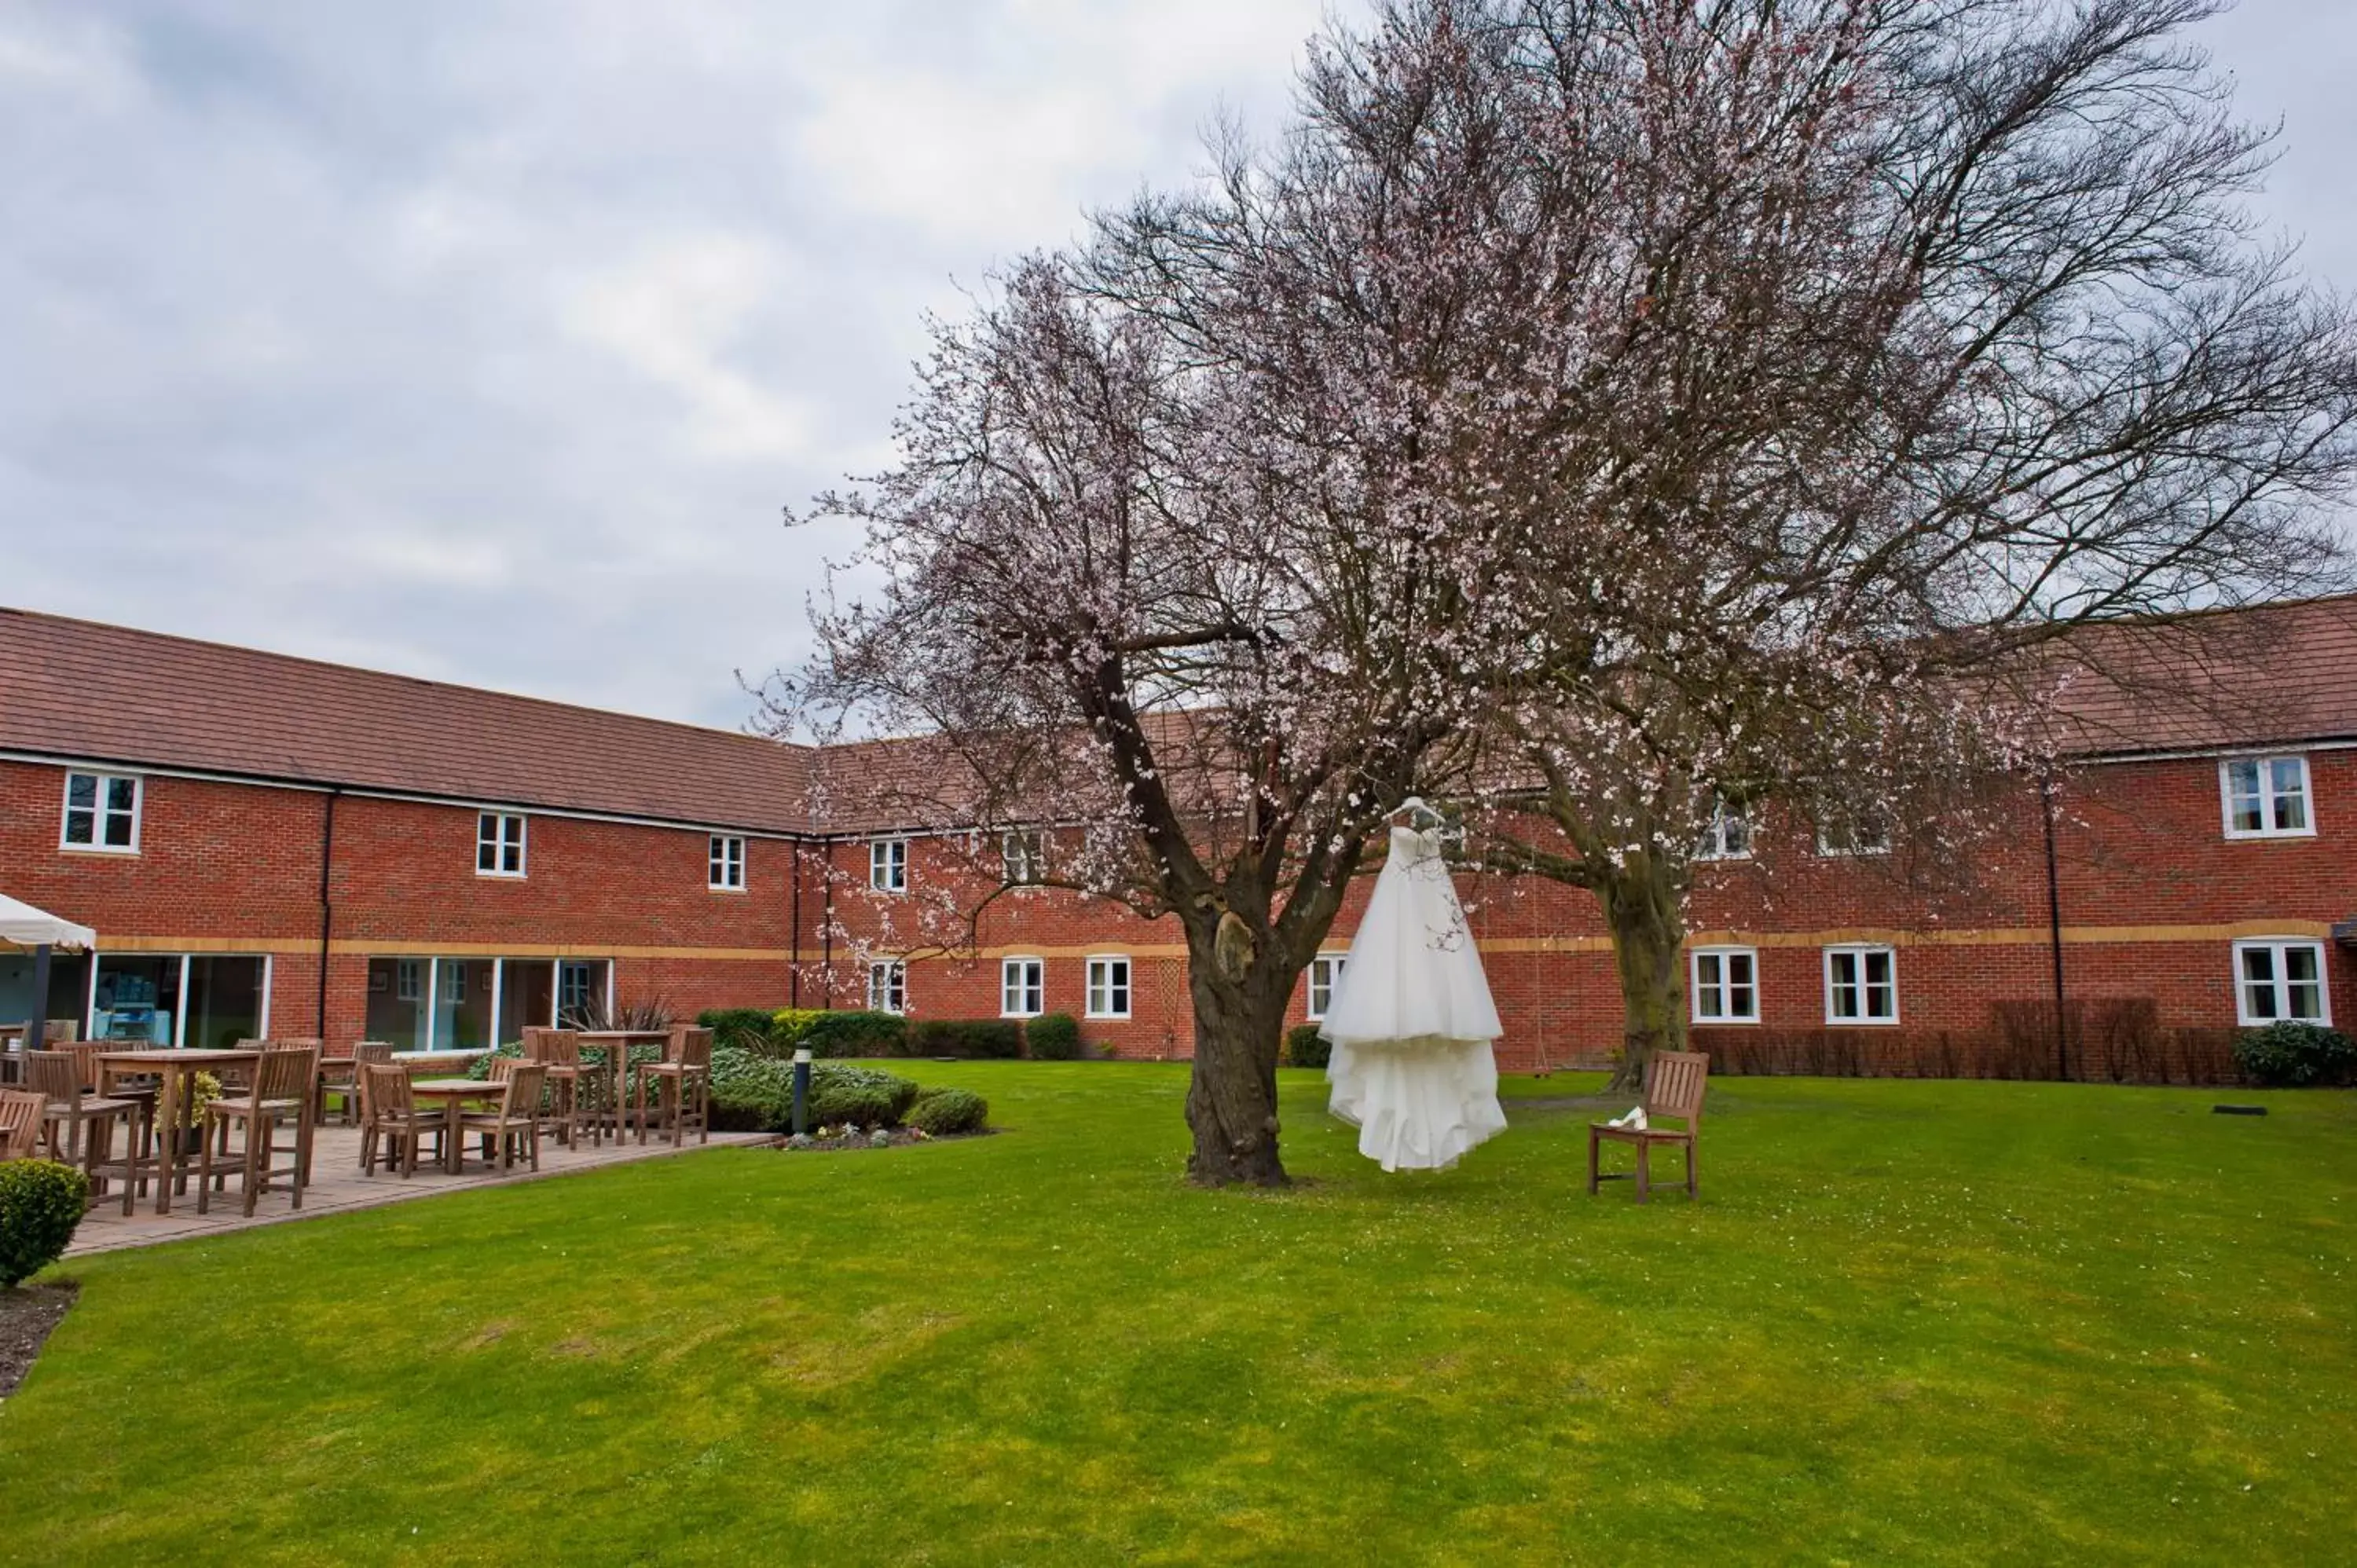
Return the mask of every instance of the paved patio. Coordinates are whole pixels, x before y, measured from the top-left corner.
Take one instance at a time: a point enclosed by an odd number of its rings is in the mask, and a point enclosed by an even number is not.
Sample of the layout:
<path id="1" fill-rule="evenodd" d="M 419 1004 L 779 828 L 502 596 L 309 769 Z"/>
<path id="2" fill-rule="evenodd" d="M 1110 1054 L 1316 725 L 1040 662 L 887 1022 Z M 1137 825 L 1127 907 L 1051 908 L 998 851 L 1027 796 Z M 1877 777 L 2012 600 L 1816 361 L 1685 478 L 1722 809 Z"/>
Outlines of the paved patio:
<path id="1" fill-rule="evenodd" d="M 328 1126 L 317 1129 L 310 1185 L 307 1187 L 303 1209 L 295 1210 L 282 1185 L 263 1195 L 253 1219 L 244 1219 L 238 1181 L 233 1177 L 212 1199 L 210 1214 L 198 1214 L 193 1176 L 185 1195 L 176 1194 L 169 1215 L 156 1215 L 152 1186 L 127 1219 L 121 1211 L 119 1192 L 86 1215 L 66 1255 L 76 1256 L 340 1213 L 459 1191 L 550 1177 L 711 1148 L 762 1144 L 772 1139 L 767 1133 L 713 1133 L 708 1144 L 688 1142 L 682 1150 L 652 1138 L 643 1146 L 632 1141 L 570 1151 L 544 1138 L 538 1173 L 523 1165 L 509 1172 L 483 1166 L 471 1147 L 463 1175 L 455 1176 L 423 1165 L 406 1180 L 380 1167 L 373 1176 L 361 1175 L 358 1163 L 360 1134 L 356 1127 Z"/>

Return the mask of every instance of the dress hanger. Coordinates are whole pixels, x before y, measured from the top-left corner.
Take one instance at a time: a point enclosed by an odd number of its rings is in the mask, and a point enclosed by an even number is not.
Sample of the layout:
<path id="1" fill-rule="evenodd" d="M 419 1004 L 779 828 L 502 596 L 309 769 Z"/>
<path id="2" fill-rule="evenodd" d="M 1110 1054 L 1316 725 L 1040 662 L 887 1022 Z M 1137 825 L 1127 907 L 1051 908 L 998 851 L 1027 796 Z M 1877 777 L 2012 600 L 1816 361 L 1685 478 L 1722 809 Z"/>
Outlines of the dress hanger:
<path id="1" fill-rule="evenodd" d="M 1394 826 L 1402 825 L 1402 818 L 1405 818 L 1405 825 L 1422 831 L 1437 828 L 1445 824 L 1446 819 L 1419 797 L 1411 795 L 1391 815 L 1389 820 Z"/>

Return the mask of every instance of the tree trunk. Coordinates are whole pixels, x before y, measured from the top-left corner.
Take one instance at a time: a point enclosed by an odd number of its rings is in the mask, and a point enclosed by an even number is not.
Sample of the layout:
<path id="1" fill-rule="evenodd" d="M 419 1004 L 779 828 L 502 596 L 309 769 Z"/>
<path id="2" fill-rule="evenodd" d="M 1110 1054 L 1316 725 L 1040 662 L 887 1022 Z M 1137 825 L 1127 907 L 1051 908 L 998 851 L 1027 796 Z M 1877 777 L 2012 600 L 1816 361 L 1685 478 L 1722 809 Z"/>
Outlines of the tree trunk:
<path id="1" fill-rule="evenodd" d="M 1279 1155 L 1275 1072 L 1292 976 L 1275 974 L 1264 941 L 1240 967 L 1218 952 L 1215 929 L 1190 933 L 1189 974 L 1194 1020 L 1194 1058 L 1186 1110 L 1194 1144 L 1188 1174 L 1199 1185 L 1216 1187 L 1243 1183 L 1273 1187 L 1288 1184 Z"/>
<path id="2" fill-rule="evenodd" d="M 1655 1050 L 1683 1051 L 1688 1044 L 1684 955 L 1683 892 L 1666 866 L 1649 857 L 1636 857 L 1598 890 L 1611 933 L 1624 1010 L 1624 1046 L 1609 1088 L 1615 1092 L 1641 1090 L 1646 1061 Z"/>

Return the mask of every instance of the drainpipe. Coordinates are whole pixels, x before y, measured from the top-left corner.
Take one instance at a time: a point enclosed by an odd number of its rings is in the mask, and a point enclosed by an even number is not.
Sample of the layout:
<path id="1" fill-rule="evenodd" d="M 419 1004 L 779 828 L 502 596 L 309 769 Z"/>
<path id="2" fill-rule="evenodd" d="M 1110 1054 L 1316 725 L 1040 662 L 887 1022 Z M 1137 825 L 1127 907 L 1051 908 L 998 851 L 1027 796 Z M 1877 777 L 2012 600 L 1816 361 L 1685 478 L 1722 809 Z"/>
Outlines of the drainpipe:
<path id="1" fill-rule="evenodd" d="M 317 992 L 315 1034 L 324 1040 L 327 1034 L 325 1026 L 328 997 L 329 953 L 332 928 L 331 875 L 337 803 L 341 792 L 340 786 L 328 790 L 323 818 L 319 897 L 321 914 L 318 945 L 318 975 Z"/>
<path id="2" fill-rule="evenodd" d="M 2056 1039 L 2058 1079 L 2069 1079 L 2067 999 L 2059 894 L 2059 869 L 2054 800 L 2056 786 L 2050 770 L 2040 772 L 2040 789 L 2044 834 L 2053 999 L 2056 1011 Z"/>

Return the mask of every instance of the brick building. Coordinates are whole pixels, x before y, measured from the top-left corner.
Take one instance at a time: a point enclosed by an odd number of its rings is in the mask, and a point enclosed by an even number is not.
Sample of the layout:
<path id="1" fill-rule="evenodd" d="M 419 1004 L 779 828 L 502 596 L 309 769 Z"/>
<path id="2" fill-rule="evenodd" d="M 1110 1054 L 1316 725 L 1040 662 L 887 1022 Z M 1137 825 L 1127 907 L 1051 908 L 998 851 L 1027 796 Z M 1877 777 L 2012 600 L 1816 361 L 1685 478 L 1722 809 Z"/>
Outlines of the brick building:
<path id="1" fill-rule="evenodd" d="M 813 788 L 815 753 L 767 740 L 21 611 L 0 610 L 0 890 L 98 929 L 99 951 L 55 965 L 46 1011 L 94 1031 L 196 1044 L 261 1034 L 388 1039 L 404 1047 L 476 1046 L 566 1014 L 660 1000 L 676 1013 L 726 1005 L 890 1005 L 937 1017 L 1072 1012 L 1092 1039 L 1132 1057 L 1185 1057 L 1190 1047 L 1183 945 L 1177 929 L 1063 890 L 1025 887 L 992 901 L 966 956 L 888 958 L 914 900 L 972 901 L 970 844 L 925 835 L 820 831 L 856 814 Z M 1926 886 L 1904 854 L 1870 843 L 1836 854 L 1792 819 L 1727 824 L 1694 896 L 1689 980 L 1697 1038 L 1733 1067 L 2134 1077 L 2214 1077 L 2233 1028 L 2266 1016 L 2352 1017 L 2357 850 L 2357 597 L 2215 617 L 2236 651 L 2078 699 L 2084 750 L 2051 800 L 2027 781 L 1966 873 Z M 1467 881 L 1463 889 L 1506 1027 L 1501 1065 L 1523 1069 L 1602 1060 L 1620 1031 L 1608 940 L 1588 896 L 1546 884 Z M 1356 911 L 1346 910 L 1296 1005 L 1311 1015 L 1336 977 Z M 0 1019 L 31 1012 L 29 962 L 0 950 Z M 2191 686 L 2250 691 L 2248 707 L 2176 701 Z M 1007 870 L 1055 845 L 1009 841 Z"/>

